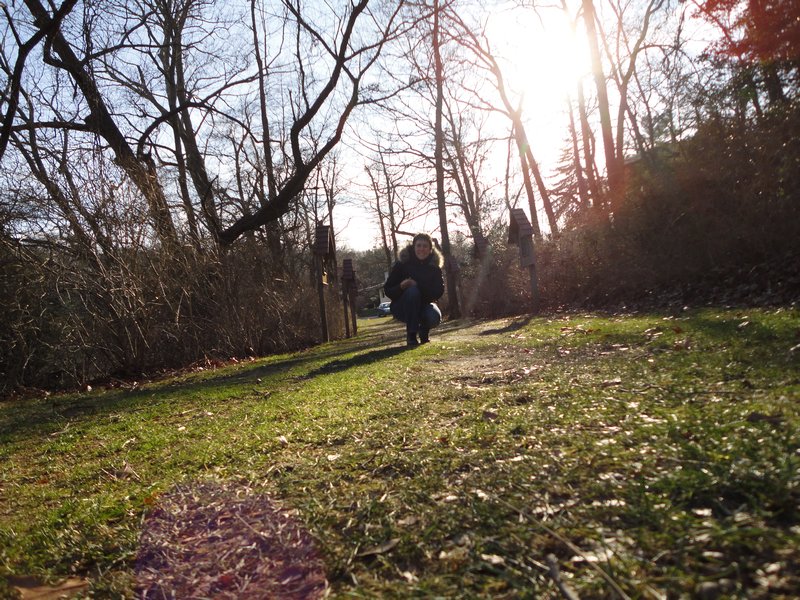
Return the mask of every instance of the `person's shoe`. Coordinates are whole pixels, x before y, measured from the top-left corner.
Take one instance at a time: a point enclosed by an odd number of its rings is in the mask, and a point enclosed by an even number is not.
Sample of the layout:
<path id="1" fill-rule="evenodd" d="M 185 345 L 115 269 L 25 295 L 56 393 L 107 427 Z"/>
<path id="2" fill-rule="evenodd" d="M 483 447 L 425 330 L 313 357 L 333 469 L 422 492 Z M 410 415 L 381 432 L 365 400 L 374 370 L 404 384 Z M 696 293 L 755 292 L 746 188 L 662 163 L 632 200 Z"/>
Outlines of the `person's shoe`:
<path id="1" fill-rule="evenodd" d="M 407 335 L 407 347 L 414 347 L 419 346 L 419 342 L 417 339 L 417 334 L 415 333 L 410 333 L 408 334 Z"/>
<path id="2" fill-rule="evenodd" d="M 425 344 L 430 342 L 429 333 L 430 332 L 426 331 L 421 330 L 419 333 L 419 343 L 421 344 Z"/>

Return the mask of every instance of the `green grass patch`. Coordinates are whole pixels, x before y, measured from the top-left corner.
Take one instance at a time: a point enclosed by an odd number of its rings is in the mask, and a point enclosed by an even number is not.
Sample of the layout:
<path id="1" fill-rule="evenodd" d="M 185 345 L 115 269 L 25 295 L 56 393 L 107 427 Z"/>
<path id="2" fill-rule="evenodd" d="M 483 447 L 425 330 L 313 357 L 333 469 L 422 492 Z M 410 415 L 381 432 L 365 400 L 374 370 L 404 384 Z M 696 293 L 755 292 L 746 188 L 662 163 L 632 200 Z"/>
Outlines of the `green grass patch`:
<path id="1" fill-rule="evenodd" d="M 0 597 L 13 595 L 8 577 L 35 576 L 50 582 L 73 574 L 90 580 L 89 594 L 99 597 L 131 597 L 141 520 L 176 483 L 211 478 L 242 482 L 295 507 L 325 556 L 333 598 L 395 597 L 538 598 L 559 595 L 548 573 L 547 555 L 554 554 L 564 579 L 583 597 L 615 597 L 614 586 L 632 598 L 680 597 L 714 592 L 717 596 L 792 597 L 800 585 L 800 415 L 800 314 L 795 310 L 706 310 L 676 314 L 614 315 L 580 314 L 444 324 L 429 344 L 406 352 L 400 325 L 381 318 L 360 321 L 358 338 L 326 344 L 313 349 L 106 390 L 0 403 Z"/>

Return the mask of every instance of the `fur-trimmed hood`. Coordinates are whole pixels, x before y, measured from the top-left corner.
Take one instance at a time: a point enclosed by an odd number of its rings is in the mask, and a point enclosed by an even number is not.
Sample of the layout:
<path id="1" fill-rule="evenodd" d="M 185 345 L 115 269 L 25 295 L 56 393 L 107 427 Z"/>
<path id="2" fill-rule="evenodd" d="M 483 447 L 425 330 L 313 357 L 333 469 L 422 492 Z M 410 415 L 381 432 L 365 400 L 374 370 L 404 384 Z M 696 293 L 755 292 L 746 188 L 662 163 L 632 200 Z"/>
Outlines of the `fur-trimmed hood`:
<path id="1" fill-rule="evenodd" d="M 416 259 L 412 244 L 410 244 L 399 253 L 399 260 L 393 265 L 384 287 L 384 292 L 393 302 L 397 300 L 403 295 L 404 291 L 401 285 L 404 280 L 409 278 L 414 280 L 421 295 L 423 303 L 431 303 L 439 299 L 444 294 L 444 287 L 442 270 L 443 258 L 440 252 L 434 247 L 428 259 L 422 262 Z"/>
<path id="2" fill-rule="evenodd" d="M 399 252 L 399 262 L 404 263 L 409 263 L 412 259 L 416 260 L 413 244 L 409 244 Z M 444 258 L 437 248 L 433 246 L 429 257 L 426 262 L 442 268 L 444 264 Z"/>

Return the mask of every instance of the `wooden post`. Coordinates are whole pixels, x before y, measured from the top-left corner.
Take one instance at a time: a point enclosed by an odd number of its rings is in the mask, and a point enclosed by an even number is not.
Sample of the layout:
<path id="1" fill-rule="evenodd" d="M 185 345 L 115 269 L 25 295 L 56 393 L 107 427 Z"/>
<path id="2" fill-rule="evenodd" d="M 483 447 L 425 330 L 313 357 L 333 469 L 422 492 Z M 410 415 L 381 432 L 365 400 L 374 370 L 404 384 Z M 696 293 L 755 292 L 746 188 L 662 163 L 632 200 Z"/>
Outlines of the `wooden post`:
<path id="1" fill-rule="evenodd" d="M 528 268 L 530 277 L 531 302 L 533 313 L 537 313 L 539 309 L 539 301 L 538 278 L 536 267 L 535 249 L 533 239 L 533 229 L 527 217 L 522 209 L 512 209 L 510 215 L 509 234 L 508 243 L 512 245 L 518 245 L 520 254 L 520 268 Z"/>
<path id="2" fill-rule="evenodd" d="M 354 282 L 350 289 L 349 300 L 351 315 L 353 326 L 353 336 L 357 335 L 357 324 L 356 319 L 357 315 L 356 300 L 356 287 Z"/>
<path id="3" fill-rule="evenodd" d="M 350 338 L 349 316 L 348 297 L 348 293 L 347 284 L 343 282 L 342 294 L 343 304 L 343 308 L 346 338 Z"/>
<path id="4" fill-rule="evenodd" d="M 328 283 L 328 279 L 325 268 L 331 260 L 335 260 L 335 249 L 332 232 L 330 226 L 318 225 L 315 231 L 315 241 L 313 249 L 319 303 L 322 334 L 322 339 L 324 343 L 330 340 L 325 303 L 324 286 Z M 335 262 L 333 267 L 335 270 Z"/>
<path id="5" fill-rule="evenodd" d="M 348 316 L 352 317 L 353 331 L 353 336 L 357 335 L 356 308 L 356 277 L 352 259 L 343 259 L 342 281 L 343 297 L 343 305 L 347 337 L 350 337 L 348 321 Z"/>
<path id="6" fill-rule="evenodd" d="M 321 323 L 322 341 L 327 342 L 330 340 L 325 303 L 324 292 L 325 279 L 324 264 L 323 258 L 316 254 L 315 260 L 317 287 Z"/>
<path id="7" fill-rule="evenodd" d="M 448 277 L 451 277 L 452 287 L 448 287 L 448 295 L 452 289 L 452 293 L 458 295 L 459 280 L 460 266 L 457 259 L 451 255 L 446 257 L 444 267 Z M 452 306 L 452 303 L 448 302 L 448 306 Z M 448 314 L 448 318 L 454 318 L 452 317 Z M 461 314 L 459 309 L 459 315 Z"/>

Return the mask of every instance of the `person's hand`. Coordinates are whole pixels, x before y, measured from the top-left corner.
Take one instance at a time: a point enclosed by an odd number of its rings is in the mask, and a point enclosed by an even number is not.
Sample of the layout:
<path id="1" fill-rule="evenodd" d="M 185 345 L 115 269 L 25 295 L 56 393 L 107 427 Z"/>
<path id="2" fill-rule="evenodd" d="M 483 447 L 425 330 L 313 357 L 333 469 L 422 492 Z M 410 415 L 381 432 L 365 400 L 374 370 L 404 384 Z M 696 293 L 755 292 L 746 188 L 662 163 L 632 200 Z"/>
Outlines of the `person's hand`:
<path id="1" fill-rule="evenodd" d="M 410 287 L 413 286 L 417 285 L 415 280 L 411 278 L 407 278 L 400 283 L 401 290 L 405 290 Z"/>

